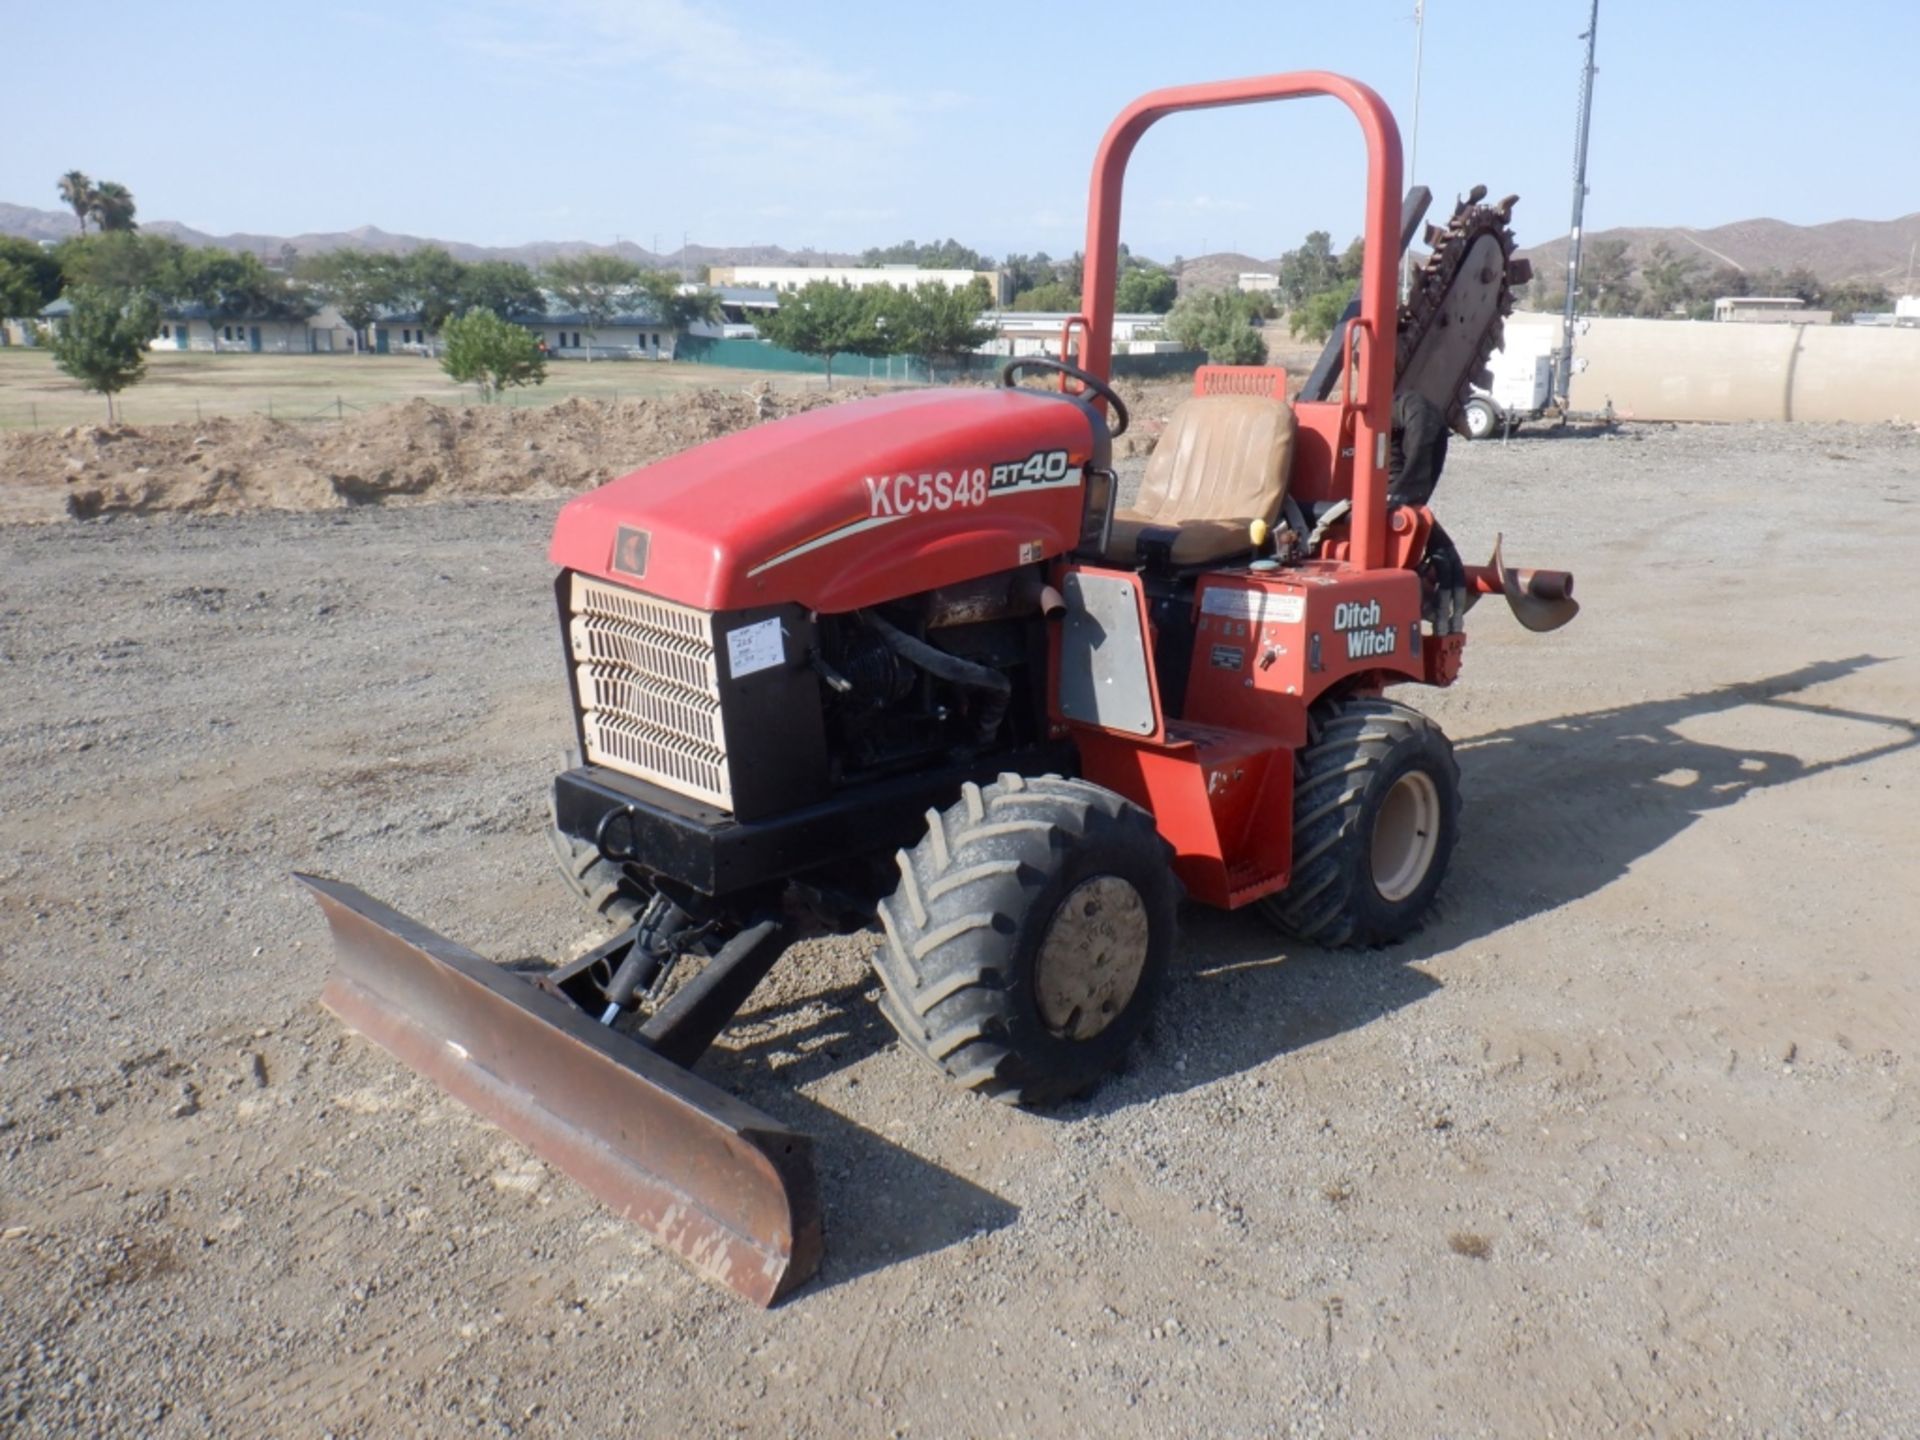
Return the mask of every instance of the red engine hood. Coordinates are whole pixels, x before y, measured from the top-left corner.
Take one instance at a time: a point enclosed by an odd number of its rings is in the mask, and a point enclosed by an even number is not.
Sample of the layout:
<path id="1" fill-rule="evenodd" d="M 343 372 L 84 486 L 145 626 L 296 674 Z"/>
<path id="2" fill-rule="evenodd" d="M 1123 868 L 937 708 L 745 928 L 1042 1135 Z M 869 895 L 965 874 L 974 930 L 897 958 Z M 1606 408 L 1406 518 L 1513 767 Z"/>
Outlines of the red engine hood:
<path id="1" fill-rule="evenodd" d="M 722 438 L 630 473 L 568 503 L 558 518 L 550 555 L 554 563 L 711 612 L 796 601 L 823 613 L 849 610 L 1062 553 L 1075 544 L 1081 519 L 1083 467 L 1094 454 L 1100 422 L 1092 410 L 1055 393 L 1010 389 L 935 389 L 903 392 L 821 408 Z"/>

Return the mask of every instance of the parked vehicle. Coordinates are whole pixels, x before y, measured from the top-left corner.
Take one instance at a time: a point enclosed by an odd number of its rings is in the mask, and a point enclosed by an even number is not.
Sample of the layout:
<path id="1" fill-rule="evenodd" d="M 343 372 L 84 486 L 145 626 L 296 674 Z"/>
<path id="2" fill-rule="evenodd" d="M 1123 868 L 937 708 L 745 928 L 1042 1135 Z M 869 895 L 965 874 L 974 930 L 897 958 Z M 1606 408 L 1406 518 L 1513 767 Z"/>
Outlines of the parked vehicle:
<path id="1" fill-rule="evenodd" d="M 1462 420 L 1467 437 L 1479 441 L 1509 429 L 1517 429 L 1523 421 L 1538 418 L 1551 403 L 1553 358 L 1546 355 L 1513 355 L 1503 350 L 1495 352 L 1489 359 L 1490 380 L 1487 386 L 1473 385 L 1473 393 L 1462 408 Z"/>

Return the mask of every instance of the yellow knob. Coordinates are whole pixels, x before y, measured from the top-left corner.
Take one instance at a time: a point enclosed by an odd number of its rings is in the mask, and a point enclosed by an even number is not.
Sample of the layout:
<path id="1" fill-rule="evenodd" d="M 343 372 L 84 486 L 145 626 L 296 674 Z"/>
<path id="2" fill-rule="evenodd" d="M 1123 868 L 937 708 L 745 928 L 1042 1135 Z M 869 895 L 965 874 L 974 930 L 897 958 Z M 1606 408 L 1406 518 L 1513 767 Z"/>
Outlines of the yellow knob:
<path id="1" fill-rule="evenodd" d="M 1267 522 L 1263 519 L 1255 519 L 1250 524 L 1248 534 L 1254 548 L 1259 549 L 1265 546 L 1269 538 L 1270 528 Z"/>

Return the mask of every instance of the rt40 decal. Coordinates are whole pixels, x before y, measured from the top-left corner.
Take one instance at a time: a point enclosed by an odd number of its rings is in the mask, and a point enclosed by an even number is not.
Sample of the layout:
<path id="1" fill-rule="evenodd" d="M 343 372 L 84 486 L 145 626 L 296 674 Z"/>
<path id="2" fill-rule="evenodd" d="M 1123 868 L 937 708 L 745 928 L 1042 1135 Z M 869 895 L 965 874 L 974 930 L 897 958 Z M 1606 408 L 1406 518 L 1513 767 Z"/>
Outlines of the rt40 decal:
<path id="1" fill-rule="evenodd" d="M 1076 484 L 1080 481 L 1064 448 L 1034 452 L 1024 460 L 1007 462 L 992 466 L 864 478 L 872 517 L 894 517 L 982 505 L 992 496 L 1020 490 Z"/>

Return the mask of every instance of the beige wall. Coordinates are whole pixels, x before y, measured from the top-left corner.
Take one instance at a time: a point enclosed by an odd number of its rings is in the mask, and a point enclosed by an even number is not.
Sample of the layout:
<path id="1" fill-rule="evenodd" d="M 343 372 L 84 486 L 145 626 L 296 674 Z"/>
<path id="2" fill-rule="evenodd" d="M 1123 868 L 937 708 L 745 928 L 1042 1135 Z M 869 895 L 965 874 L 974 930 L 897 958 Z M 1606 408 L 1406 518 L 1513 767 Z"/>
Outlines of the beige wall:
<path id="1" fill-rule="evenodd" d="M 1591 318 L 1575 342 L 1575 356 L 1588 362 L 1573 378 L 1571 404 L 1576 411 L 1598 412 L 1609 402 L 1622 418 L 1710 421 L 1779 420 L 1882 422 L 1890 420 L 1920 421 L 1920 330 L 1852 326 L 1734 325 L 1699 322 Z M 1509 321 L 1508 348 L 1534 352 L 1558 346 L 1559 318 L 1516 313 Z"/>

